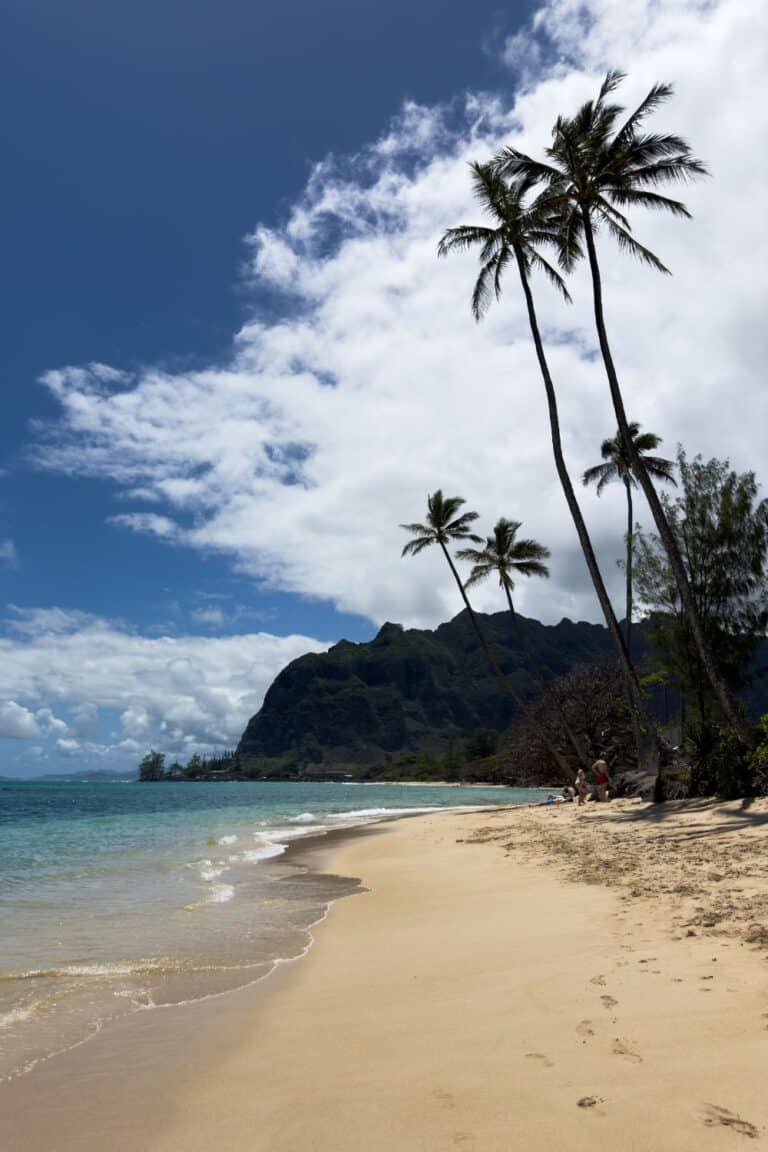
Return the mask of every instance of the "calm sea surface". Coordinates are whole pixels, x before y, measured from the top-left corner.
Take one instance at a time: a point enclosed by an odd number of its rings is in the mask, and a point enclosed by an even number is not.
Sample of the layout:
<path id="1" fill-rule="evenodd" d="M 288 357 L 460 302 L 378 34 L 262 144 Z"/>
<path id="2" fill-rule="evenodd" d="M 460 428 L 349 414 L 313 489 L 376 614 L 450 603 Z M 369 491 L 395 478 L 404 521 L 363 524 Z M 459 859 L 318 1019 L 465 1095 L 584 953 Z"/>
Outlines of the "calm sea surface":
<path id="1" fill-rule="evenodd" d="M 266 783 L 163 784 L 113 783 L 0 783 L 0 1080 L 29 1070 L 40 1060 L 85 1041 L 109 1019 L 127 1012 L 153 1009 L 223 992 L 263 977 L 279 958 L 298 956 L 309 944 L 308 928 L 322 916 L 331 900 L 356 890 L 355 881 L 315 873 L 283 854 L 291 839 L 381 820 L 407 811 L 474 805 L 525 803 L 541 795 L 531 790 Z"/>

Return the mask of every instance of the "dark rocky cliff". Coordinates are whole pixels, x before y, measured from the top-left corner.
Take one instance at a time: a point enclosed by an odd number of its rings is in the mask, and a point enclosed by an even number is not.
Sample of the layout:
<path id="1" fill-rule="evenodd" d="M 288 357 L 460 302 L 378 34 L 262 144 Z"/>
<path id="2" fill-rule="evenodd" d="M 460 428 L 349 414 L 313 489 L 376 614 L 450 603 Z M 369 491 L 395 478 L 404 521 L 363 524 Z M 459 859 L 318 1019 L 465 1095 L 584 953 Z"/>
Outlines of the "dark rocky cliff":
<path id="1" fill-rule="evenodd" d="M 465 612 L 433 631 L 404 628 L 386 623 L 370 643 L 339 642 L 325 654 L 308 654 L 292 662 L 278 676 L 267 693 L 261 710 L 250 720 L 237 749 L 237 759 L 248 773 L 373 764 L 404 753 L 433 752 L 438 754 L 479 729 L 505 730 L 514 716 L 514 704 L 499 690 Z M 551 627 L 520 616 L 518 623 L 548 680 L 579 663 L 613 657 L 608 632 L 599 625 L 564 620 Z M 500 664 L 521 696 L 535 696 L 538 688 L 508 612 L 481 617 Z"/>

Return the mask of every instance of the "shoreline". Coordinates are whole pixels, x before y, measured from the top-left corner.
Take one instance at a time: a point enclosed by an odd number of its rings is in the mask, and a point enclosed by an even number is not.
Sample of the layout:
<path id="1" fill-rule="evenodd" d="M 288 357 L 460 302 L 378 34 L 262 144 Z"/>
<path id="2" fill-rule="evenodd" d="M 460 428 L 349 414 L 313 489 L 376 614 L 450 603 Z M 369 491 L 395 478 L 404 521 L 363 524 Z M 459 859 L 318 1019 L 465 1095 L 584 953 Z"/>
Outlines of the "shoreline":
<path id="1" fill-rule="evenodd" d="M 320 838 L 333 845 L 340 831 L 445 805 L 481 807 L 508 799 L 497 791 L 445 791 L 383 788 L 371 790 L 303 788 L 294 798 L 284 788 L 262 799 L 265 789 L 256 789 L 253 805 L 238 792 L 231 812 L 225 795 L 220 814 L 214 798 L 190 804 L 191 819 L 176 820 L 177 804 L 187 802 L 170 790 L 160 795 L 124 788 L 103 790 L 95 806 L 133 814 L 135 798 L 159 805 L 160 821 L 182 829 L 178 841 L 159 838 L 151 820 L 142 826 L 141 854 L 123 870 L 111 860 L 103 868 L 73 851 L 73 866 L 87 871 L 87 884 L 59 890 L 56 903 L 46 902 L 46 886 L 37 887 L 35 874 L 18 878 L 22 895 L 28 891 L 33 902 L 27 918 L 23 901 L 14 915 L 13 893 L 3 906 L 5 931 L 0 988 L 0 1084 L 28 1074 L 40 1065 L 92 1040 L 122 1016 L 200 999 L 259 981 L 279 962 L 304 953 L 308 927 L 327 909 L 327 901 L 351 889 L 344 879 L 322 873 L 303 852 Z M 66 876 L 66 855 L 57 868 Z M 46 802 L 30 799 L 32 811 Z M 170 878 L 158 887 L 157 876 Z M 15 799 L 24 811 L 27 801 Z"/>
<path id="2" fill-rule="evenodd" d="M 736 815 L 725 805 L 653 815 L 635 801 L 578 812 L 571 806 L 450 810 L 299 839 L 290 848 L 314 870 L 361 878 L 360 899 L 330 902 L 300 963 L 282 963 L 267 981 L 168 1013 L 145 1013 L 24 1081 L 0 1116 L 0 1144 L 10 1152 L 90 1152 L 108 1146 L 115 1152 L 310 1152 L 464 1147 L 489 1152 L 512 1146 L 590 1148 L 622 1146 L 657 1152 L 732 1147 L 739 1135 L 764 1139 L 768 1121 L 760 1072 L 768 1055 L 768 973 L 765 953 L 744 942 L 750 928 L 737 920 L 684 929 L 701 894 L 655 893 L 653 865 L 638 865 L 634 881 L 617 870 L 606 885 L 610 837 L 621 836 L 620 851 L 652 858 L 665 844 L 689 872 L 734 854 L 753 909 L 768 908 L 768 869 L 763 855 L 747 879 L 744 873 L 768 809 Z M 586 848 L 603 875 L 573 880 Z"/>

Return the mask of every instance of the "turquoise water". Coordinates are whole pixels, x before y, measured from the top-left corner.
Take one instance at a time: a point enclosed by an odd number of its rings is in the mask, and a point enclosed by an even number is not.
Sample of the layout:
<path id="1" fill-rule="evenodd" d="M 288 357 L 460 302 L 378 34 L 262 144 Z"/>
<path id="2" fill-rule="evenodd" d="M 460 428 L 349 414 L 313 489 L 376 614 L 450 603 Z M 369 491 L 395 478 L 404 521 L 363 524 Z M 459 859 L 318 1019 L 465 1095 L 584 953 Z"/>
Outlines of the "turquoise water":
<path id="1" fill-rule="evenodd" d="M 470 805 L 523 803 L 540 795 L 531 790 L 263 782 L 150 784 L 102 783 L 3 783 L 0 787 L 0 1079 L 31 1069 L 40 1059 L 84 1041 L 112 1017 L 220 993 L 263 977 L 279 958 L 296 956 L 309 945 L 309 926 L 323 916 L 330 901 L 357 888 L 357 881 L 313 873 L 285 850 L 292 841 L 336 829 L 371 823 L 407 812 Z"/>

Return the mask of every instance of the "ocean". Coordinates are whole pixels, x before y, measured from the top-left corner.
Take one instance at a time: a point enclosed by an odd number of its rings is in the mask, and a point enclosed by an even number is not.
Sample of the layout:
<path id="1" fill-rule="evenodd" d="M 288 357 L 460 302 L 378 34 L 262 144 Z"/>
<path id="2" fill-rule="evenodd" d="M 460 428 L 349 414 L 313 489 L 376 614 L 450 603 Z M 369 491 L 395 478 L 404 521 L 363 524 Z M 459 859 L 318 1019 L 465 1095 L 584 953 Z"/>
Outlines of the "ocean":
<path id="1" fill-rule="evenodd" d="M 273 782 L 177 784 L 6 782 L 0 784 L 0 1081 L 24 1074 L 52 1055 L 85 1042 L 112 1019 L 127 1013 L 159 1009 L 222 993 L 265 977 L 278 962 L 300 956 L 311 943 L 311 926 L 324 916 L 331 901 L 360 889 L 357 880 L 317 873 L 286 849 L 295 841 L 420 811 L 466 806 L 526 803 L 541 796 L 536 790 Z"/>

